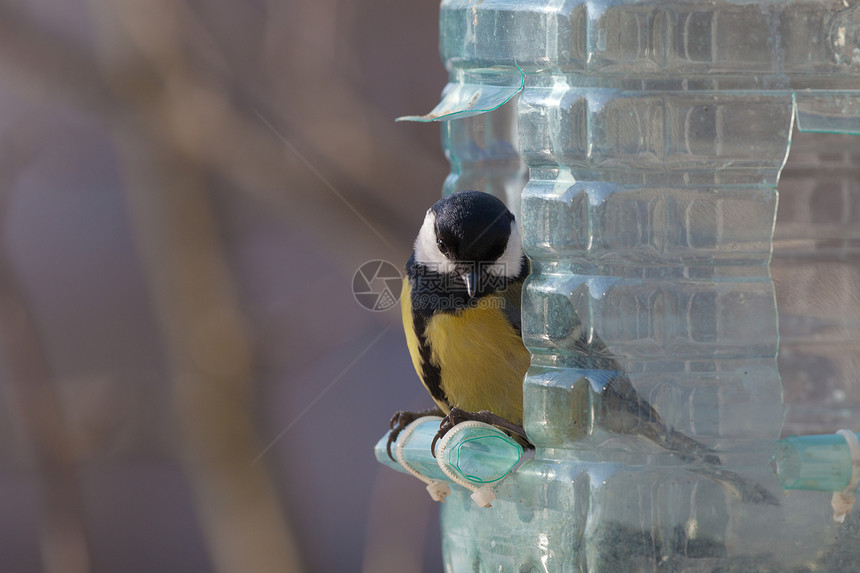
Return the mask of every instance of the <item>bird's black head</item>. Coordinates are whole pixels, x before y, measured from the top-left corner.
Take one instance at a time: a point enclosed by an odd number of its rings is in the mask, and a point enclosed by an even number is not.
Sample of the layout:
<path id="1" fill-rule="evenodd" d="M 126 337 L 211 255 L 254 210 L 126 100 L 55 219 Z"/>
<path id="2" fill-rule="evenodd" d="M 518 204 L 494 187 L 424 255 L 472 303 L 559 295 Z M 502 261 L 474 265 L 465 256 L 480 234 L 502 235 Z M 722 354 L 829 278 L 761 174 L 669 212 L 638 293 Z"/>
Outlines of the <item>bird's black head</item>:
<path id="1" fill-rule="evenodd" d="M 508 282 L 522 278 L 526 266 L 521 241 L 514 216 L 500 200 L 486 193 L 475 191 L 465 191 L 445 196 L 428 210 L 423 224 L 415 243 L 414 261 L 423 268 L 442 275 L 455 278 L 463 284 L 469 298 L 504 288 Z"/>
<path id="2" fill-rule="evenodd" d="M 500 200 L 490 194 L 474 191 L 468 191 L 449 195 L 437 202 L 431 209 L 435 216 L 435 230 L 437 246 L 442 254 L 454 261 L 471 262 L 494 262 L 504 253 L 511 233 L 514 216 Z"/>

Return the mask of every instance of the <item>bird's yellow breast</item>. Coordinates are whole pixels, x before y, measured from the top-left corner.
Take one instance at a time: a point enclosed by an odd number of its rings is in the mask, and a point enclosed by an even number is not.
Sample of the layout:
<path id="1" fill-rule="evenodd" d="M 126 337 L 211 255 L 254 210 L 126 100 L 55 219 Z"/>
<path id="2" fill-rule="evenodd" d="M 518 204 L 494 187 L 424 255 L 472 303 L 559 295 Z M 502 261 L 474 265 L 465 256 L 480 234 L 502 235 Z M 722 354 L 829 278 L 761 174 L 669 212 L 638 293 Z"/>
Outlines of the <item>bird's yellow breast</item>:
<path id="1" fill-rule="evenodd" d="M 424 335 L 430 350 L 430 361 L 440 368 L 441 382 L 448 404 L 438 403 L 445 412 L 452 405 L 468 411 L 488 410 L 516 424 L 522 424 L 522 382 L 529 365 L 530 355 L 517 332 L 509 322 L 504 311 L 505 300 L 496 294 L 480 299 L 478 306 L 453 313 L 437 313 L 427 320 Z M 403 307 L 406 336 L 416 371 L 422 375 L 419 341 L 412 325 L 411 304 L 404 300 Z M 404 296 L 409 297 L 407 288 Z"/>

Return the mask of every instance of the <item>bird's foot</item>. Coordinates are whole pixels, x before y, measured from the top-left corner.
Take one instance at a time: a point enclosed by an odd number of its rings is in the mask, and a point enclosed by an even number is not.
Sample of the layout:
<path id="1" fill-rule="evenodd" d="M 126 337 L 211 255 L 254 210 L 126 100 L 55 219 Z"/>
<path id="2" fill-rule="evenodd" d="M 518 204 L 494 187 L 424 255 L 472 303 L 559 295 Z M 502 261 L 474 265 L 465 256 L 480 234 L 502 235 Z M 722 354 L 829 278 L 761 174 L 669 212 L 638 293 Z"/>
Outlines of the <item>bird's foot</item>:
<path id="1" fill-rule="evenodd" d="M 396 411 L 389 421 L 390 432 L 386 446 L 386 450 L 388 455 L 392 461 L 396 462 L 391 450 L 392 444 L 395 443 L 401 431 L 405 429 L 410 424 L 419 418 L 426 416 L 443 416 L 442 411 L 438 408 L 431 408 L 417 412 L 403 411 Z"/>
<path id="2" fill-rule="evenodd" d="M 446 434 L 458 424 L 467 421 L 477 421 L 489 424 L 495 426 L 512 434 L 522 443 L 530 445 L 522 426 L 517 425 L 489 411 L 483 410 L 476 412 L 469 412 L 455 407 L 450 410 L 447 416 L 445 416 L 440 424 L 440 428 L 433 440 L 431 444 L 431 452 L 435 458 L 435 449 L 437 441 Z"/>

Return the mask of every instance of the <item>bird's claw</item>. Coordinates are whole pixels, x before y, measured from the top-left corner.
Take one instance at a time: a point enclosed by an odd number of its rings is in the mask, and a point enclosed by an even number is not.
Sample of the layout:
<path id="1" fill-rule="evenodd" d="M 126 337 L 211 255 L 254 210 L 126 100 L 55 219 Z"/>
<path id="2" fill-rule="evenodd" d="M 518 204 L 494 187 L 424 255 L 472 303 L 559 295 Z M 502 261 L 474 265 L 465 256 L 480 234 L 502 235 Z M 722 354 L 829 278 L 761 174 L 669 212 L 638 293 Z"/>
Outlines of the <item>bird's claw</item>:
<path id="1" fill-rule="evenodd" d="M 404 411 L 397 411 L 391 418 L 389 424 L 390 430 L 386 447 L 387 454 L 392 461 L 397 462 L 391 451 L 392 444 L 395 443 L 400 433 L 408 426 L 416 420 L 425 416 L 442 416 L 443 414 L 438 407 L 422 410 L 418 412 Z"/>
<path id="2" fill-rule="evenodd" d="M 431 452 L 434 458 L 436 455 L 435 449 L 438 441 L 440 439 L 458 424 L 472 418 L 468 415 L 469 413 L 461 409 L 454 407 L 449 412 L 442 420 L 438 431 L 431 442 Z"/>
<path id="3" fill-rule="evenodd" d="M 392 444 L 396 442 L 397 438 L 403 429 L 404 429 L 416 419 L 419 417 L 419 414 L 407 411 L 397 411 L 391 418 L 389 424 L 390 430 L 386 447 L 387 454 L 392 461 L 397 462 L 391 450 Z"/>

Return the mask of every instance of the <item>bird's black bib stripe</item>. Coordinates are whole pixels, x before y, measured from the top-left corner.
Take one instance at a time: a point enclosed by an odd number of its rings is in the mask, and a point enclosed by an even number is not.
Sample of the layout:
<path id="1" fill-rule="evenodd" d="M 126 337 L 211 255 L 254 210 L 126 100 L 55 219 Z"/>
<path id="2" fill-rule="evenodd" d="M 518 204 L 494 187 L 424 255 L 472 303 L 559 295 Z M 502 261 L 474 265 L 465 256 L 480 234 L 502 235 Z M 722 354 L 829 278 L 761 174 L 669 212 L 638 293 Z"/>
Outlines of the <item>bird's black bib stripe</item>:
<path id="1" fill-rule="evenodd" d="M 433 272 L 416 264 L 413 255 L 407 263 L 406 268 L 411 287 L 410 293 L 412 312 L 412 324 L 419 343 L 419 351 L 422 367 L 421 378 L 434 400 L 451 405 L 441 385 L 441 368 L 431 360 L 432 350 L 426 338 L 426 323 L 433 313 L 433 309 L 430 303 L 434 300 L 433 296 L 438 296 L 437 289 L 432 285 L 441 284 L 442 276 L 431 277 Z"/>
<path id="2" fill-rule="evenodd" d="M 422 370 L 422 380 L 433 398 L 436 400 L 450 405 L 447 397 L 441 385 L 441 371 L 440 367 L 432 362 L 431 357 L 431 348 L 425 336 L 426 317 L 418 313 L 413 313 L 413 327 L 419 342 L 419 353 L 421 358 Z"/>

